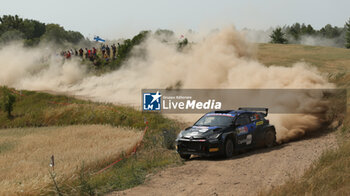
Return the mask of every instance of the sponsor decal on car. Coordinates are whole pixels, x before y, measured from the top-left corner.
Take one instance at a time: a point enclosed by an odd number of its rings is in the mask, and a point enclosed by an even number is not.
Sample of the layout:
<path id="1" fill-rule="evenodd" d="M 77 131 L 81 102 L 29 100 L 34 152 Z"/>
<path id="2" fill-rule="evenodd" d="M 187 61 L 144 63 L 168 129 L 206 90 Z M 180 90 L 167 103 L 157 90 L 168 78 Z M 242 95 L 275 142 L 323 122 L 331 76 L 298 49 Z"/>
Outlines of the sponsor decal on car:
<path id="1" fill-rule="evenodd" d="M 209 148 L 209 152 L 215 152 L 219 151 L 219 148 Z"/>
<path id="2" fill-rule="evenodd" d="M 204 126 L 194 126 L 193 128 L 199 132 L 203 133 L 209 130 L 209 128 Z"/>
<path id="3" fill-rule="evenodd" d="M 189 136 L 194 136 L 199 135 L 199 132 L 192 132 L 187 135 Z"/>
<path id="4" fill-rule="evenodd" d="M 250 134 L 248 134 L 246 138 L 247 139 L 240 140 L 236 143 L 241 144 L 246 143 L 246 145 L 247 145 L 251 144 L 252 140 L 252 135 Z"/>
<path id="5" fill-rule="evenodd" d="M 237 134 L 240 135 L 248 133 L 248 127 L 246 126 L 241 127 L 237 128 Z"/>
<path id="6" fill-rule="evenodd" d="M 224 116 L 231 117 L 235 117 L 235 114 L 231 114 L 221 113 L 209 113 L 211 114 L 206 114 L 206 116 Z"/>
<path id="7" fill-rule="evenodd" d="M 257 123 L 256 121 L 256 126 L 264 124 L 263 123 L 263 121 L 258 121 Z"/>

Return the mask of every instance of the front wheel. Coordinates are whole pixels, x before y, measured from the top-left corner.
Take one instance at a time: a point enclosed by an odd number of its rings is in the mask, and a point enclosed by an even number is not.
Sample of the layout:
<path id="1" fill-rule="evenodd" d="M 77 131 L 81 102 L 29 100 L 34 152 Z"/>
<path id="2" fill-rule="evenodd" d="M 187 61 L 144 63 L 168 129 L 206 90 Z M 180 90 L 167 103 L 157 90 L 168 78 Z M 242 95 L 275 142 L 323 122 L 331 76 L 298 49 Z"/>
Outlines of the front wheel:
<path id="1" fill-rule="evenodd" d="M 233 142 L 231 138 L 228 138 L 225 143 L 225 149 L 224 154 L 226 158 L 231 158 L 233 154 Z"/>
<path id="2" fill-rule="evenodd" d="M 182 159 L 189 160 L 191 155 L 192 154 L 180 154 L 182 153 L 179 154 Z"/>
<path id="3" fill-rule="evenodd" d="M 276 134 L 274 130 L 270 129 L 266 131 L 265 134 L 264 139 L 264 143 L 266 147 L 270 147 L 274 146 L 274 145 L 276 142 Z"/>

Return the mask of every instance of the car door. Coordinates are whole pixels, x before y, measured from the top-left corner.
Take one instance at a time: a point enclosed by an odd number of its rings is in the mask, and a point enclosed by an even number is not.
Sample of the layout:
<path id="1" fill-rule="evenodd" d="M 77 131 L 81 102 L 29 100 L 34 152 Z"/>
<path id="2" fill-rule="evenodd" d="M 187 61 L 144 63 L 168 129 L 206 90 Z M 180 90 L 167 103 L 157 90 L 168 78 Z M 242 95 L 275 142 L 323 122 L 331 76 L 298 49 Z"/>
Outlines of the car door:
<path id="1" fill-rule="evenodd" d="M 250 119 L 250 118 L 249 114 L 241 114 L 237 119 L 235 123 L 236 127 L 236 143 L 238 148 L 244 148 L 252 146 L 253 142 L 254 130 L 255 132 L 256 126 L 254 121 L 253 123 Z"/>
<path id="2" fill-rule="evenodd" d="M 264 122 L 263 121 L 263 116 L 257 113 L 251 113 L 250 115 L 250 119 L 253 124 L 255 125 L 255 129 L 252 134 L 253 138 L 252 144 L 253 142 L 254 146 L 255 144 L 259 145 L 258 142 L 259 140 L 262 141 L 261 138 L 263 138 L 264 134 L 263 127 Z"/>

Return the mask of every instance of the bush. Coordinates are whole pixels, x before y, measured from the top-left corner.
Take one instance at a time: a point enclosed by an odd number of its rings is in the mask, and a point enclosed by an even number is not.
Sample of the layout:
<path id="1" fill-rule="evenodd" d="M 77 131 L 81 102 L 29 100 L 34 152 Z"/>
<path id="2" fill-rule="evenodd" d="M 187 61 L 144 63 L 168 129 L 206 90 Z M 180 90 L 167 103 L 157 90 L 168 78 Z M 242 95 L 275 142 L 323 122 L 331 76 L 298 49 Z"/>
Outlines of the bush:
<path id="1" fill-rule="evenodd" d="M 188 40 L 186 37 L 184 40 L 180 41 L 177 45 L 178 50 L 180 51 L 185 47 L 188 45 Z"/>
<path id="2" fill-rule="evenodd" d="M 16 41 L 21 40 L 23 39 L 24 35 L 23 33 L 17 30 L 11 30 L 9 31 L 8 31 L 4 33 L 0 36 L 0 43 L 8 43 L 12 41 Z"/>
<path id="3" fill-rule="evenodd" d="M 271 40 L 270 42 L 272 43 L 285 44 L 287 43 L 287 39 L 283 36 L 285 36 L 285 33 L 283 33 L 281 28 L 279 27 L 275 29 L 270 36 Z"/>
<path id="4" fill-rule="evenodd" d="M 163 139 L 164 137 L 163 143 L 164 147 L 170 150 L 172 150 L 176 147 L 175 146 L 176 133 L 174 129 L 163 129 Z"/>
<path id="5" fill-rule="evenodd" d="M 16 100 L 15 96 L 11 94 L 11 92 L 5 87 L 3 87 L 3 101 L 2 103 L 4 111 L 8 113 L 7 114 L 8 118 L 12 117 L 13 106 Z"/>

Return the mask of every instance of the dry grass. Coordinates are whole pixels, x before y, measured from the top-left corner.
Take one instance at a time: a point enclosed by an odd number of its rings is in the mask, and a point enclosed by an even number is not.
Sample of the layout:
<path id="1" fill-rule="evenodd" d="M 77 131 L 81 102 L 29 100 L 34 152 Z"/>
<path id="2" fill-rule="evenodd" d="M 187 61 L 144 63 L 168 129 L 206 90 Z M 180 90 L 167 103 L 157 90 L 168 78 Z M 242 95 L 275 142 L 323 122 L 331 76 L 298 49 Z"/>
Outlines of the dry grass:
<path id="1" fill-rule="evenodd" d="M 268 66 L 274 65 L 283 66 L 291 66 L 298 62 L 303 61 L 313 66 L 316 66 L 323 74 L 328 76 L 329 81 L 336 84 L 338 87 L 348 89 L 350 88 L 350 49 L 316 46 L 312 46 L 289 44 L 258 44 L 257 59 L 264 64 Z M 347 111 L 350 111 L 350 91 L 348 91 L 347 102 Z M 345 116 L 350 121 L 349 115 Z"/>
<path id="2" fill-rule="evenodd" d="M 257 59 L 264 64 L 268 66 L 273 65 L 287 66 L 291 66 L 297 62 L 304 61 L 314 66 L 318 67 L 318 69 L 329 76 L 330 81 L 336 83 L 339 87 L 343 87 L 348 88 L 350 85 L 350 71 L 349 67 L 350 63 L 350 53 L 348 49 L 331 47 L 311 46 L 288 44 L 259 44 L 258 47 Z"/>
<path id="3" fill-rule="evenodd" d="M 175 151 L 164 149 L 163 130 L 168 129 L 180 130 L 179 126 L 184 127 L 181 123 L 168 119 L 157 113 L 143 113 L 130 107 L 112 105 L 80 100 L 71 97 L 28 91 L 22 91 L 22 96 L 16 95 L 16 100 L 13 113 L 14 117 L 10 119 L 0 108 L 0 159 L 3 153 L 7 153 L 14 152 L 23 141 L 23 137 L 29 137 L 33 133 L 33 144 L 41 145 L 31 150 L 35 153 L 40 152 L 49 152 L 38 160 L 43 160 L 42 164 L 45 169 L 43 178 L 42 173 L 30 175 L 27 179 L 19 177 L 10 182 L 6 179 L 0 182 L 0 195 L 6 192 L 1 184 L 11 188 L 10 185 L 20 194 L 23 189 L 27 195 L 33 195 L 44 194 L 56 194 L 57 192 L 52 183 L 48 178 L 50 151 L 51 146 L 57 139 L 54 140 L 50 143 L 42 143 L 44 136 L 60 130 L 59 128 L 27 129 L 15 129 L 1 130 L 7 128 L 63 126 L 87 124 L 92 125 L 109 125 L 116 127 L 133 128 L 137 130 L 144 129 L 145 125 L 144 120 L 147 119 L 149 128 L 141 145 L 136 155 L 125 159 L 102 173 L 97 175 L 91 175 L 108 165 L 116 160 L 119 152 L 126 148 L 112 148 L 110 152 L 116 156 L 109 156 L 109 154 L 100 154 L 109 143 L 105 144 L 104 143 L 98 144 L 101 148 L 94 151 L 97 155 L 89 155 L 83 164 L 81 159 L 77 164 L 64 166 L 58 165 L 56 167 L 63 167 L 65 172 L 67 168 L 73 168 L 71 174 L 63 173 L 57 168 L 57 180 L 60 192 L 66 195 L 85 195 L 93 193 L 100 194 L 109 192 L 112 190 L 122 190 L 143 183 L 146 175 L 160 168 L 173 164 L 181 164 L 179 157 Z M 74 145 L 66 151 L 74 152 L 75 146 L 82 146 L 81 149 L 86 148 L 88 152 L 91 147 L 96 148 L 95 138 L 84 133 L 80 137 L 87 136 L 89 140 L 83 143 L 85 147 L 79 144 Z M 30 150 L 15 157 L 20 161 L 25 157 L 32 157 Z M 16 167 L 13 168 L 6 165 L 2 171 L 1 164 L 0 172 L 12 170 L 16 176 Z M 67 139 L 63 138 L 58 142 L 63 144 L 69 142 L 71 138 Z M 59 164 L 60 158 L 55 151 L 56 163 Z M 67 134 L 68 137 L 79 138 L 78 136 Z M 40 182 L 50 181 L 50 186 Z M 119 140 L 109 141 L 118 144 Z M 70 103 L 68 104 L 56 104 L 52 102 L 61 103 Z M 57 135 L 52 135 L 53 139 Z M 107 138 L 109 136 L 100 136 Z M 27 169 L 26 172 L 32 172 Z M 0 173 L 0 179 L 3 177 Z M 26 184 L 31 182 L 30 186 Z M 81 169 L 83 165 L 85 169 Z"/>
<path id="4" fill-rule="evenodd" d="M 126 151 L 132 147 L 141 137 L 142 131 L 123 128 L 114 128 L 110 126 L 96 125 L 80 125 L 78 126 L 57 127 L 35 128 L 28 128 L 6 129 L 0 130 L 0 195 L 20 193 L 24 193 L 34 194 L 46 185 L 52 182 L 49 175 L 49 170 L 50 156 L 55 154 L 55 172 L 61 176 L 71 176 L 82 164 L 90 166 L 102 164 L 109 160 L 114 159 L 119 156 L 121 152 Z"/>
<path id="5" fill-rule="evenodd" d="M 350 63 L 350 54 L 348 49 L 328 47 L 314 46 L 296 45 L 290 44 L 286 45 L 280 44 L 258 44 L 258 60 L 263 63 L 267 65 L 275 65 L 290 66 L 296 62 L 301 61 L 305 61 L 313 65 L 319 67 L 323 71 L 333 72 L 334 71 L 341 71 L 348 70 L 348 66 Z"/>
<path id="6" fill-rule="evenodd" d="M 259 194 L 261 196 L 268 196 L 275 195 L 273 196 L 314 195 L 349 195 L 350 191 L 350 143 L 348 139 L 340 143 L 339 149 L 331 150 L 324 152 L 322 156 L 309 168 L 301 178 L 292 178 L 284 184 L 280 186 L 277 186 L 270 190 L 261 191 Z M 344 137 L 350 133 L 348 127 L 343 127 L 342 132 L 343 130 L 342 136 Z"/>

